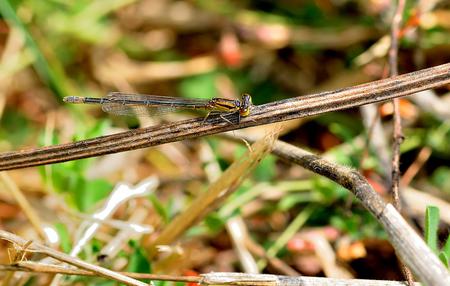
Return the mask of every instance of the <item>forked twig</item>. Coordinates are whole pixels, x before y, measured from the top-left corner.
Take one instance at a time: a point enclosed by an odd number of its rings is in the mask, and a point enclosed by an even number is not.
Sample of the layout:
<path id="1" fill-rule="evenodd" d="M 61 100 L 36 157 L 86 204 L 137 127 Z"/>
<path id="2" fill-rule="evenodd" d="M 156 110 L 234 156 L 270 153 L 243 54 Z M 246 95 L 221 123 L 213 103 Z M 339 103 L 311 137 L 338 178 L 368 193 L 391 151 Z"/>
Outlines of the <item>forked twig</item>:
<path id="1" fill-rule="evenodd" d="M 392 244 L 404 263 L 409 267 L 420 281 L 427 285 L 450 285 L 450 275 L 448 271 L 433 252 L 429 249 L 423 240 L 419 236 L 407 223 L 391 204 L 385 203 L 361 174 L 354 169 L 332 163 L 316 155 L 297 147 L 278 140 L 275 143 L 271 153 L 280 158 L 299 165 L 315 173 L 323 176 L 339 184 L 352 192 L 380 223 L 386 231 Z M 241 133 L 237 136 L 251 142 L 257 139 Z M 238 139 L 234 137 L 227 137 L 234 141 Z"/>

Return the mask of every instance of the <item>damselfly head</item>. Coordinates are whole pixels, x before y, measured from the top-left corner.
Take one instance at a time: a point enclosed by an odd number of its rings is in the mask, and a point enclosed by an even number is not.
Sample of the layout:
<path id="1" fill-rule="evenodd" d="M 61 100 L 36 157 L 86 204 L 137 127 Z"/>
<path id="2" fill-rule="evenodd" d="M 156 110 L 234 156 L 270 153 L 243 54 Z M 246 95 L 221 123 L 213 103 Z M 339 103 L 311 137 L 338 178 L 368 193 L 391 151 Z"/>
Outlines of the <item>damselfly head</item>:
<path id="1" fill-rule="evenodd" d="M 250 111 L 253 105 L 252 103 L 252 99 L 250 95 L 245 93 L 245 94 L 242 95 L 241 104 L 239 110 L 240 115 L 244 117 L 249 115 L 250 113 Z"/>

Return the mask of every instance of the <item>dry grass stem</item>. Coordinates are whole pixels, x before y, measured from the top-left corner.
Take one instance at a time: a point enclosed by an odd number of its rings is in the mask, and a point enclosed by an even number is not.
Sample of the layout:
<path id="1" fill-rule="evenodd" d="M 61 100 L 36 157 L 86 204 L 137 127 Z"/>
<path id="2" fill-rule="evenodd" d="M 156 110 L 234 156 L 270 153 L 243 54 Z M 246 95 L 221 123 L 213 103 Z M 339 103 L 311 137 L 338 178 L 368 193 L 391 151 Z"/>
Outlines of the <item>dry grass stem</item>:
<path id="1" fill-rule="evenodd" d="M 269 257 L 267 254 L 266 250 L 260 245 L 250 238 L 246 241 L 246 246 L 253 255 L 257 256 L 266 260 L 268 264 L 269 265 L 279 273 L 286 275 L 297 277 L 295 276 L 301 276 L 301 274 L 282 260 L 276 257 Z"/>
<path id="2" fill-rule="evenodd" d="M 450 203 L 444 200 L 434 196 L 428 193 L 421 191 L 409 187 L 404 191 L 404 196 L 405 202 L 414 214 L 421 217 L 425 217 L 426 211 L 427 206 L 432 205 L 438 207 L 440 211 L 440 217 L 441 221 L 446 223 L 450 225 Z"/>
<path id="3" fill-rule="evenodd" d="M 55 250 L 44 245 L 34 242 L 30 243 L 26 240 L 20 237 L 6 231 L 0 229 L 0 239 L 6 240 L 23 249 L 28 252 L 39 253 L 51 257 L 55 259 L 94 273 L 100 276 L 118 281 L 127 285 L 140 286 L 147 286 L 147 284 L 110 270 L 96 265 L 91 264 L 69 255 Z M 25 245 L 28 248 L 24 249 Z"/>
<path id="4" fill-rule="evenodd" d="M 18 204 L 21 208 L 33 227 L 36 232 L 42 241 L 47 241 L 47 237 L 42 227 L 43 224 L 39 217 L 25 196 L 6 172 L 0 172 L 0 176 L 1 180 L 6 187 L 12 195 Z"/>
<path id="5" fill-rule="evenodd" d="M 0 271 L 18 271 L 39 273 L 56 274 L 72 275 L 89 276 L 99 276 L 94 272 L 90 271 L 81 269 L 73 268 L 69 268 L 65 266 L 48 264 L 44 263 L 38 263 L 30 261 L 21 261 L 16 263 L 8 265 L 0 265 Z M 136 279 L 146 279 L 166 281 L 193 282 L 199 282 L 200 277 L 181 276 L 161 275 L 145 273 L 117 272 L 118 273 L 125 276 Z"/>
<path id="6" fill-rule="evenodd" d="M 225 227 L 233 245 L 233 248 L 236 253 L 243 272 L 248 273 L 259 273 L 259 271 L 255 259 L 247 248 L 246 243 L 250 238 L 247 227 L 241 215 L 236 214 L 225 222 Z M 208 144 L 203 144 L 202 161 L 209 182 L 211 183 L 219 179 L 222 174 L 221 168 L 218 161 L 217 161 L 213 151 Z M 248 142 L 244 140 L 244 143 L 251 152 L 251 147 Z"/>
<path id="7" fill-rule="evenodd" d="M 411 182 L 415 176 L 423 166 L 425 163 L 429 158 L 431 156 L 432 150 L 430 147 L 426 146 L 422 148 L 417 156 L 415 161 L 409 167 L 404 174 L 401 180 L 400 185 L 403 186 L 408 186 Z"/>
<path id="8" fill-rule="evenodd" d="M 217 206 L 217 202 L 221 201 L 233 192 L 242 182 L 249 173 L 270 151 L 273 143 L 276 140 L 278 132 L 273 132 L 252 145 L 252 151 L 247 151 L 239 160 L 235 162 L 222 174 L 218 180 L 211 185 L 205 193 L 199 196 L 193 201 L 189 207 L 171 221 L 154 242 L 152 252 L 153 254 L 158 245 L 163 245 L 170 244 L 176 240 L 179 236 L 196 222 L 202 218 L 207 212 L 212 210 Z"/>

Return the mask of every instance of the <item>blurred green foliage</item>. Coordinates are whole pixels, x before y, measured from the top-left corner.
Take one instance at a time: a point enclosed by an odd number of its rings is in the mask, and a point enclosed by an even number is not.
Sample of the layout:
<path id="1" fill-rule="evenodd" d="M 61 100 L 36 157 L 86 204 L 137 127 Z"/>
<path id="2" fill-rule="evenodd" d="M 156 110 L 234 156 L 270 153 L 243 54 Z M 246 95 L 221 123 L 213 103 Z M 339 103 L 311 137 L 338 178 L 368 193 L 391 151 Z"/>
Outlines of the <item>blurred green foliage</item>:
<path id="1" fill-rule="evenodd" d="M 59 244 L 63 252 L 68 253 L 69 253 L 72 248 L 72 241 L 69 232 L 66 225 L 62 223 L 57 223 L 54 225 L 59 237 L 60 242 Z"/>
<path id="2" fill-rule="evenodd" d="M 104 179 L 88 179 L 86 173 L 91 165 L 95 162 L 95 159 L 84 159 L 46 166 L 39 167 L 40 172 L 45 183 L 56 191 L 67 195 L 68 202 L 76 207 L 80 211 L 84 212 L 91 211 L 93 206 L 98 202 L 108 196 L 113 187 L 111 183 Z M 80 128 L 80 132 L 76 136 L 77 140 L 92 137 L 100 136 L 104 134 L 110 123 L 108 121 L 100 120 L 90 129 Z M 40 138 L 41 143 L 49 143 L 53 145 L 59 143 L 57 134 L 52 134 L 50 140 L 44 135 Z"/>
<path id="3" fill-rule="evenodd" d="M 10 144 L 14 146 L 22 145 L 32 137 L 37 132 L 36 128 L 32 125 L 22 113 L 15 111 L 11 110 L 7 110 L 3 115 L 0 122 L 1 126 L 0 131 L 0 138 L 7 138 Z"/>
<path id="4" fill-rule="evenodd" d="M 442 191 L 448 193 L 446 194 L 450 194 L 450 182 L 448 179 L 450 176 L 450 167 L 442 166 L 441 166 L 434 171 L 431 177 L 431 180 L 434 185 Z"/>
<path id="5" fill-rule="evenodd" d="M 34 66 L 43 81 L 61 98 L 67 95 L 67 90 L 65 85 L 66 81 L 65 77 L 59 64 L 56 60 L 53 66 L 51 66 L 48 59 L 44 56 L 36 42 L 36 38 L 30 34 L 26 25 L 16 13 L 15 8 L 11 4 L 9 0 L 0 1 L 0 13 L 11 25 L 20 30 L 21 33 L 25 36 L 27 48 L 31 51 L 35 59 Z M 32 1 L 28 4 L 39 3 L 44 3 L 40 1 Z M 21 2 L 19 1 L 14 3 L 17 4 Z M 41 16 L 46 14 L 37 14 Z"/>
<path id="6" fill-rule="evenodd" d="M 128 266 L 127 267 L 127 271 L 131 272 L 142 273 L 152 273 L 150 261 L 149 262 L 148 257 L 146 251 L 140 246 L 139 242 L 138 242 L 131 240 L 128 245 L 132 248 L 132 252 L 129 258 Z M 150 283 L 150 280 L 146 279 L 147 280 L 142 280 L 146 283 Z"/>
<path id="7" fill-rule="evenodd" d="M 450 269 L 450 235 L 448 235 L 446 240 L 441 250 L 439 244 L 439 240 L 438 235 L 440 219 L 439 208 L 432 206 L 428 206 L 426 210 L 425 219 L 425 230 L 424 237 L 427 244 L 430 248 L 440 259 L 445 266 Z"/>
<path id="8" fill-rule="evenodd" d="M 201 75 L 189 77 L 182 80 L 179 85 L 180 94 L 188 98 L 201 98 L 208 99 L 217 96 L 217 90 L 215 82 L 215 78 L 219 75 L 215 72 L 210 73 Z"/>

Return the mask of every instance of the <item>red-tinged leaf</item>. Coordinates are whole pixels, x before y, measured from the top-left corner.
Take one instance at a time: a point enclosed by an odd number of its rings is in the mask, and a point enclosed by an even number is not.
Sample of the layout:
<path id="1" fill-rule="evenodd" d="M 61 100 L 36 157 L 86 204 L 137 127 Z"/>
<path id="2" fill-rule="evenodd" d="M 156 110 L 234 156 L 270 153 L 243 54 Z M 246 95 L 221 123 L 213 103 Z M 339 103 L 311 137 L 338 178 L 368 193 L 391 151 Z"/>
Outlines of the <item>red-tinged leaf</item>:
<path id="1" fill-rule="evenodd" d="M 328 240 L 332 241 L 337 239 L 339 237 L 340 233 L 338 229 L 332 226 L 327 226 L 323 228 L 323 232 Z"/>
<path id="2" fill-rule="evenodd" d="M 368 182 L 377 193 L 382 194 L 386 194 L 387 192 L 386 188 L 383 185 L 369 177 L 366 178 Z"/>
<path id="3" fill-rule="evenodd" d="M 232 33 L 225 33 L 222 37 L 219 46 L 219 53 L 225 65 L 229 67 L 237 67 L 241 65 L 242 61 L 242 53 L 239 42 L 235 35 Z"/>
<path id="4" fill-rule="evenodd" d="M 350 261 L 364 257 L 368 254 L 364 245 L 361 241 L 356 241 L 349 244 L 340 244 L 337 249 L 337 256 L 342 260 L 346 261 Z"/>
<path id="5" fill-rule="evenodd" d="M 260 41 L 265 45 L 272 48 L 281 48 L 287 45 L 291 38 L 291 32 L 288 27 L 278 24 L 266 24 L 258 27 L 256 31 L 256 35 L 259 41 Z"/>
<path id="6" fill-rule="evenodd" d="M 200 276 L 199 273 L 191 269 L 186 269 L 188 270 L 184 270 L 183 273 L 184 276 L 193 276 L 197 277 Z M 194 282 L 189 282 L 185 284 L 188 286 L 199 286 L 199 284 Z"/>
<path id="7" fill-rule="evenodd" d="M 412 120 L 417 116 L 418 112 L 418 111 L 415 105 L 410 102 L 409 100 L 403 98 L 399 100 L 400 108 L 400 113 L 401 117 L 407 120 Z M 389 116 L 393 114 L 393 106 L 392 102 L 388 102 L 380 106 L 380 113 L 381 117 L 384 117 Z"/>
<path id="8" fill-rule="evenodd" d="M 314 250 L 314 245 L 306 239 L 299 237 L 293 237 L 287 244 L 287 249 L 292 252 L 303 252 L 310 251 Z"/>
<path id="9" fill-rule="evenodd" d="M 342 143 L 341 142 L 334 134 L 327 132 L 325 132 L 321 134 L 320 139 L 320 145 L 323 150 L 328 150 Z"/>

